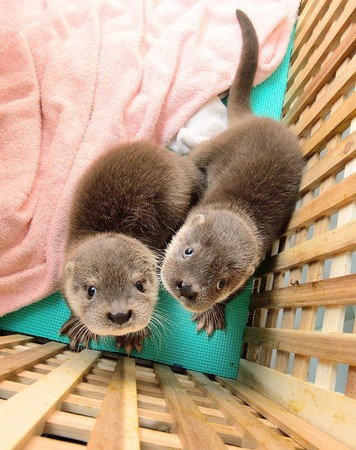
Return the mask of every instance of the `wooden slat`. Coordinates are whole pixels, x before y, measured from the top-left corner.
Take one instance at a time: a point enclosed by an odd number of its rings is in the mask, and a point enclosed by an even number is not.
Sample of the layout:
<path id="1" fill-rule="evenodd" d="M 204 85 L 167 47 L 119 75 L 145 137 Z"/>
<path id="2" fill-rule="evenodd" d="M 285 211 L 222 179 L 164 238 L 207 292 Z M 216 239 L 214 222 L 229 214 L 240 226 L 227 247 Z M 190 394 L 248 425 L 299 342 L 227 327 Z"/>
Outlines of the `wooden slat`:
<path id="1" fill-rule="evenodd" d="M 136 381 L 135 360 L 120 356 L 108 387 L 95 426 L 88 443 L 88 448 L 93 450 L 128 449 L 132 450 L 140 448 L 137 398 Z M 119 416 L 118 411 L 121 412 Z"/>
<path id="2" fill-rule="evenodd" d="M 342 169 L 343 169 L 346 163 L 356 156 L 356 132 L 353 132 L 346 138 L 332 148 L 328 150 L 325 156 L 303 174 L 300 187 L 300 194 L 303 195 L 308 191 L 316 188 L 324 178 L 337 173 Z"/>
<path id="3" fill-rule="evenodd" d="M 307 381 L 310 363 L 310 356 L 297 354 L 294 355 L 293 366 L 291 371 L 291 375 Z M 315 329 L 317 314 L 317 308 L 313 307 L 304 307 L 301 311 L 298 327 L 298 329 L 308 331 L 314 331 Z M 323 261 L 316 261 L 309 263 L 306 278 L 306 282 L 314 282 L 321 279 L 323 271 Z M 317 220 L 314 226 L 313 239 L 323 234 L 329 229 L 330 221 L 329 217 L 327 216 L 319 220 Z M 323 181 L 320 185 L 320 194 L 322 194 L 335 184 L 335 176 L 333 175 Z M 314 155 L 309 160 L 307 166 L 311 166 L 312 163 L 317 164 L 318 159 L 318 155 Z M 335 145 L 336 138 L 327 143 L 326 152 L 327 154 L 331 147 Z M 311 192 L 303 197 L 310 200 L 312 196 Z"/>
<path id="4" fill-rule="evenodd" d="M 323 147 L 330 138 L 337 133 L 343 132 L 347 125 L 356 114 L 356 93 L 354 92 L 351 96 L 346 99 L 342 104 L 323 124 L 302 146 L 302 153 L 304 157 L 310 156 L 315 152 L 322 149 Z"/>
<path id="5" fill-rule="evenodd" d="M 352 15 L 354 14 L 356 7 L 355 3 L 351 1 L 348 1 L 344 10 L 341 15 L 328 32 L 326 37 L 320 42 L 312 56 L 309 59 L 306 65 L 296 78 L 290 88 L 286 93 L 284 102 L 286 107 L 290 107 L 291 103 L 295 96 L 299 95 L 301 93 L 309 78 L 320 70 L 320 66 L 322 62 L 326 57 L 331 49 L 335 46 L 334 44 L 338 39 L 338 38 L 347 28 L 351 22 Z"/>
<path id="6" fill-rule="evenodd" d="M 61 437 L 68 439 L 73 439 L 78 441 L 87 442 L 94 427 L 95 423 L 95 419 L 91 417 L 83 416 L 60 411 L 54 411 L 48 418 L 45 424 L 44 431 L 45 434 Z"/>
<path id="7" fill-rule="evenodd" d="M 327 3 L 326 5 L 323 1 L 325 9 L 322 8 L 319 14 L 320 21 L 318 22 L 313 30 L 313 37 L 307 41 L 299 53 L 297 57 L 291 66 L 288 75 L 289 80 L 293 81 L 296 75 L 306 64 L 312 54 L 321 42 L 325 40 L 325 34 L 333 23 L 337 17 L 347 4 L 349 0 L 335 0 Z"/>
<path id="8" fill-rule="evenodd" d="M 26 343 L 32 341 L 33 341 L 33 337 L 19 334 L 15 334 L 11 335 L 5 336 L 0 336 L 0 349 L 9 346 Z"/>
<path id="9" fill-rule="evenodd" d="M 242 445 L 253 448 L 260 448 L 277 450 L 278 449 L 290 449 L 295 447 L 275 433 L 270 427 L 264 425 L 258 418 L 253 415 L 230 394 L 221 387 L 200 373 L 191 371 L 188 371 L 193 380 L 200 385 L 203 390 L 210 396 L 219 407 L 230 419 L 243 436 L 242 441 Z M 199 448 L 206 448 L 202 446 Z"/>
<path id="10" fill-rule="evenodd" d="M 60 441 L 60 440 L 45 438 L 46 437 L 33 436 L 28 443 L 24 448 L 24 450 L 84 450 L 82 445 L 69 442 Z"/>
<path id="11" fill-rule="evenodd" d="M 356 304 L 356 274 L 316 281 L 264 292 L 252 294 L 250 304 L 250 311 L 259 308 L 279 308 L 315 306 L 352 305 Z"/>
<path id="12" fill-rule="evenodd" d="M 24 385 L 20 383 L 6 380 L 4 380 L 0 382 L 0 397 L 3 399 L 8 399 L 22 390 L 26 388 L 26 385 Z"/>
<path id="13" fill-rule="evenodd" d="M 265 397 L 236 380 L 217 377 L 218 381 L 235 395 L 258 411 L 264 417 L 301 445 L 307 449 L 319 450 L 332 449 L 347 449 L 343 445 L 315 427 L 284 409 Z"/>
<path id="14" fill-rule="evenodd" d="M 140 428 L 139 432 L 140 434 L 140 438 L 141 444 L 147 446 L 152 449 L 182 449 L 183 447 L 181 442 L 177 434 L 174 434 L 162 432 L 159 431 Z"/>
<path id="15" fill-rule="evenodd" d="M 96 351 L 88 350 L 84 350 L 83 352 L 76 354 L 69 360 L 40 380 L 31 385 L 8 400 L 4 404 L 0 405 L 0 448 L 4 449 L 17 448 L 29 441 L 33 434 L 41 434 L 43 430 L 46 420 L 53 410 L 58 406 L 69 391 L 97 359 L 100 353 Z M 24 411 L 29 412 L 24 415 Z"/>
<path id="16" fill-rule="evenodd" d="M 350 397 L 356 400 L 356 366 L 350 366 L 349 369 L 345 394 Z M 356 320 L 355 320 L 353 329 L 353 333 L 356 334 Z"/>
<path id="17" fill-rule="evenodd" d="M 54 342 L 50 342 L 36 348 L 32 348 L 19 353 L 13 354 L 0 359 L 0 380 L 2 380 L 36 364 L 44 360 L 48 357 L 52 356 L 58 353 L 67 347 L 67 345 L 59 343 Z"/>
<path id="18" fill-rule="evenodd" d="M 243 384 L 273 401 L 275 403 L 296 415 L 322 431 L 323 431 L 342 443 L 349 448 L 356 449 L 356 428 L 354 425 L 356 422 L 356 401 L 337 393 L 331 392 L 317 387 L 312 384 L 242 359 L 240 363 L 238 378 Z"/>
<path id="19" fill-rule="evenodd" d="M 301 137 L 306 135 L 316 121 L 324 118 L 337 98 L 347 94 L 354 85 L 354 78 L 356 70 L 356 56 L 347 64 L 342 65 L 336 74 L 335 80 L 328 86 L 323 89 L 321 93 L 318 94 L 315 101 L 308 109 L 303 112 L 298 121 L 292 129 L 294 133 Z"/>
<path id="20" fill-rule="evenodd" d="M 324 192 L 307 204 L 296 211 L 292 217 L 289 226 L 289 230 L 293 230 L 305 226 L 309 225 L 322 217 L 333 214 L 341 208 L 356 199 L 356 172 Z"/>
<path id="21" fill-rule="evenodd" d="M 244 337 L 244 341 L 257 345 L 264 345 L 290 352 L 321 358 L 331 361 L 341 362 L 347 364 L 356 365 L 356 335 L 349 333 L 336 333 L 330 332 L 310 331 L 283 329 L 265 329 L 254 327 L 246 327 Z"/>
<path id="22" fill-rule="evenodd" d="M 305 7 L 299 17 L 297 21 L 297 27 L 293 44 L 293 54 L 298 55 L 302 45 L 308 40 L 322 14 L 324 13 L 326 5 L 324 1 L 320 0 L 316 0 L 312 1 L 308 1 Z M 293 61 L 296 60 L 294 56 Z"/>
<path id="23" fill-rule="evenodd" d="M 169 367 L 159 364 L 155 364 L 154 369 L 165 399 L 172 415 L 174 419 L 174 423 L 178 434 L 183 444 L 184 448 L 201 450 L 202 448 L 221 449 L 225 448 L 224 444 L 220 437 L 211 428 L 207 426 L 207 422 L 190 396 L 180 384 L 178 380 Z"/>
<path id="24" fill-rule="evenodd" d="M 323 259 L 335 254 L 347 251 L 352 251 L 356 249 L 356 244 L 355 240 L 356 232 L 356 219 L 345 224 L 330 231 L 318 237 L 307 241 L 297 246 L 287 250 L 263 262 L 258 270 L 258 274 L 284 270 L 318 259 Z"/>
<path id="25" fill-rule="evenodd" d="M 331 332 L 342 332 L 344 327 L 345 311 L 345 306 L 334 306 L 326 308 L 323 320 L 322 331 Z M 337 364 L 319 360 L 316 372 L 315 384 L 326 389 L 334 390 L 336 381 L 337 371 Z M 330 277 L 333 278 L 350 273 L 351 267 L 352 256 L 351 252 L 346 252 L 333 258 L 331 265 Z M 339 210 L 337 225 L 341 226 L 346 223 L 351 219 L 356 217 L 356 201 Z M 353 174 L 356 174 L 356 158 L 347 164 L 344 171 L 345 177 L 349 177 Z M 352 123 L 351 128 L 353 132 L 356 128 L 356 118 Z"/>
<path id="26" fill-rule="evenodd" d="M 352 54 L 356 47 L 356 42 L 354 38 L 356 30 L 356 23 L 348 32 L 333 54 L 332 57 L 327 60 L 323 66 L 315 75 L 313 79 L 299 96 L 296 102 L 294 102 L 292 108 L 290 107 L 291 99 L 293 102 L 294 98 L 289 98 L 286 102 L 284 106 L 285 115 L 282 121 L 289 125 L 295 122 L 301 113 L 310 103 L 315 96 L 315 95 L 332 77 L 338 68 L 347 57 Z"/>
<path id="27" fill-rule="evenodd" d="M 289 361 L 289 354 L 287 350 L 281 347 L 277 347 L 277 352 L 274 367 L 275 370 L 285 373 L 287 373 Z M 296 312 L 294 308 L 284 308 L 283 312 L 281 324 L 281 328 L 287 330 L 293 327 L 295 319 Z M 257 344 L 260 345 L 262 344 Z"/>

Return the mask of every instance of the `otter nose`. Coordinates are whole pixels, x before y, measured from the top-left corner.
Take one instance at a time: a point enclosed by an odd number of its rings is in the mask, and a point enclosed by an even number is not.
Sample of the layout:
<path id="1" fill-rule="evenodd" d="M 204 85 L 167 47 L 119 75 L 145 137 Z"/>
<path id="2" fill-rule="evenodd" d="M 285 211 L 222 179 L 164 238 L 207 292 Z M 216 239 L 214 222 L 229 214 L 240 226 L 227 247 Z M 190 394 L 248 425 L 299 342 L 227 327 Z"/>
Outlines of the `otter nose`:
<path id="1" fill-rule="evenodd" d="M 195 300 L 197 293 L 193 291 L 192 286 L 182 281 L 177 284 L 177 286 L 181 295 L 190 300 Z"/>
<path id="2" fill-rule="evenodd" d="M 119 312 L 115 314 L 110 313 L 109 312 L 107 316 L 110 321 L 116 324 L 117 324 L 121 325 L 125 323 L 131 318 L 132 314 L 132 310 L 130 310 L 126 313 L 123 313 Z"/>

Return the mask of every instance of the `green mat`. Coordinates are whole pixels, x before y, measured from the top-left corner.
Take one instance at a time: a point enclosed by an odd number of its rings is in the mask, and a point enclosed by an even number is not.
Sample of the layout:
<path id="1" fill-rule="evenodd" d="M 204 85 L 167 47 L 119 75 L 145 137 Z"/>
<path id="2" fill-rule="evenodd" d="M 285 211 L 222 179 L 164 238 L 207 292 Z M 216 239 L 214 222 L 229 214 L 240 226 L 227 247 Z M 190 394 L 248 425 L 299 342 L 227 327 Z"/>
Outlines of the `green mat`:
<path id="1" fill-rule="evenodd" d="M 133 350 L 132 355 L 151 360 L 202 372 L 236 379 L 244 329 L 246 323 L 252 283 L 252 279 L 245 291 L 227 305 L 226 309 L 227 325 L 225 332 L 217 331 L 212 337 L 208 338 L 205 332 L 197 333 L 195 324 L 190 320 L 191 314 L 185 310 L 162 288 L 160 294 L 158 306 L 169 322 L 153 336 L 145 341 L 143 352 L 139 354 Z M 70 314 L 68 307 L 58 292 L 41 301 L 0 318 L 0 329 L 28 334 L 68 343 L 68 338 L 59 335 L 59 330 Z M 287 54 L 278 69 L 265 82 L 253 89 L 252 96 L 252 106 L 255 114 L 280 119 L 287 78 L 287 74 L 291 49 L 291 42 Z M 91 345 L 92 348 L 110 351 L 117 351 L 114 340 L 106 337 Z"/>

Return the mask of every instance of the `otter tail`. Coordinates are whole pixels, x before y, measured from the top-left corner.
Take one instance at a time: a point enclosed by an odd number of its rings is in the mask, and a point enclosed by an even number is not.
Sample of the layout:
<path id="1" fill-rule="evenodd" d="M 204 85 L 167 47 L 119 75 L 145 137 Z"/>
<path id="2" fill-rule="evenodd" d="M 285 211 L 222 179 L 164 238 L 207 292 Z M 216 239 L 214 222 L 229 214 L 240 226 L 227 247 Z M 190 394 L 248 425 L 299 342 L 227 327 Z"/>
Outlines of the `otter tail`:
<path id="1" fill-rule="evenodd" d="M 242 35 L 242 49 L 240 62 L 234 79 L 230 89 L 228 103 L 228 117 L 229 121 L 237 117 L 247 114 L 251 114 L 250 97 L 254 79 L 257 68 L 259 47 L 258 40 L 253 24 L 245 13 L 240 10 L 236 10 L 236 15 L 240 24 Z"/>

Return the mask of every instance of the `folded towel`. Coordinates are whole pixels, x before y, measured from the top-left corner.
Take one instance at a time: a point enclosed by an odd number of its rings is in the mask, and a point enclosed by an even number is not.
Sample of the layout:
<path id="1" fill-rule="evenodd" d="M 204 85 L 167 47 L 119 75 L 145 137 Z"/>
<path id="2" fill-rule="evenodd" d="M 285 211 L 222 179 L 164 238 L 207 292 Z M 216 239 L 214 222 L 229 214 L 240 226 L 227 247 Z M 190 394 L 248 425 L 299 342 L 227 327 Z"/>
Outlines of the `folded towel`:
<path id="1" fill-rule="evenodd" d="M 275 69 L 284 55 L 300 0 L 170 0 L 103 0 L 99 1 L 41 0 L 0 0 L 0 233 L 0 316 L 44 297 L 57 288 L 61 273 L 67 218 L 74 185 L 87 165 L 105 149 L 126 140 L 151 139 L 165 145 L 191 116 L 208 100 L 228 89 L 236 69 L 241 48 L 241 37 L 234 10 L 240 7 L 250 16 L 256 28 L 260 44 L 259 66 L 255 82 L 259 83 Z"/>
<path id="2" fill-rule="evenodd" d="M 194 114 L 178 132 L 173 139 L 169 142 L 168 147 L 177 153 L 182 154 L 187 154 L 193 147 L 225 130 L 227 126 L 227 109 L 218 96 L 217 96 L 207 102 Z"/>

